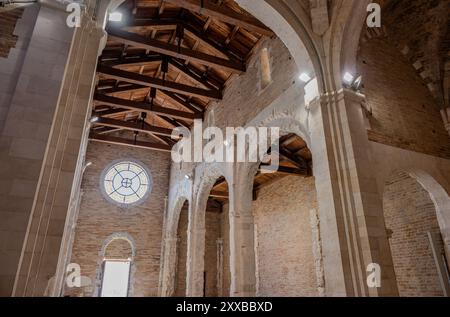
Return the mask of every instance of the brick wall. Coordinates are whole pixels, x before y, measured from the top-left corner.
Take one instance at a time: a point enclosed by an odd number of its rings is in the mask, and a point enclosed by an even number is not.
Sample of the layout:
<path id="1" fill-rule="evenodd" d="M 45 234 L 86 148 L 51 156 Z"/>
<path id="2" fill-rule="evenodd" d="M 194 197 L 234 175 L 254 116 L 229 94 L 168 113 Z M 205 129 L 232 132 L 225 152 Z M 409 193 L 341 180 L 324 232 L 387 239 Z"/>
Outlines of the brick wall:
<path id="1" fill-rule="evenodd" d="M 314 178 L 304 178 L 289 176 L 267 187 L 262 189 L 253 205 L 253 211 L 256 228 L 257 268 L 259 279 L 258 296 L 318 296 L 318 289 L 315 264 L 313 253 L 312 231 L 310 223 L 310 210 L 317 208 Z"/>
<path id="2" fill-rule="evenodd" d="M 206 231 L 205 236 L 205 254 L 204 263 L 205 279 L 204 283 L 205 289 L 205 293 L 204 293 L 206 297 L 218 297 L 217 280 L 217 241 L 221 236 L 220 230 L 221 226 L 221 213 L 207 212 L 205 220 L 205 227 Z"/>
<path id="3" fill-rule="evenodd" d="M 249 62 L 245 73 L 234 79 L 225 89 L 223 100 L 211 106 L 205 115 L 205 126 L 215 126 L 220 128 L 229 127 L 236 127 L 243 126 L 269 105 L 297 80 L 298 74 L 298 68 L 295 63 L 289 52 L 280 39 L 266 39 L 258 45 L 254 55 Z M 260 50 L 267 48 L 270 58 L 272 83 L 268 85 L 265 89 L 261 88 Z"/>
<path id="4" fill-rule="evenodd" d="M 162 222 L 165 205 L 165 198 L 168 194 L 168 189 L 170 154 L 147 150 L 90 142 L 85 161 L 94 163 L 85 172 L 81 189 L 83 193 L 72 251 L 71 262 L 80 264 L 82 275 L 90 278 L 95 281 L 102 260 L 99 256 L 106 239 L 114 233 L 127 233 L 136 243 L 136 255 L 134 263 L 135 271 L 131 284 L 134 296 L 157 296 L 159 277 L 160 257 L 162 230 Z M 153 179 L 153 189 L 145 203 L 141 205 L 125 209 L 119 207 L 105 200 L 100 190 L 100 179 L 102 171 L 114 160 L 134 158 L 146 165 L 150 172 Z M 66 289 L 66 294 L 74 296 L 80 296 L 82 289 Z M 89 291 L 84 296 L 92 296 Z"/>
<path id="5" fill-rule="evenodd" d="M 436 267 L 427 235 L 427 231 L 440 232 L 437 220 L 435 207 L 428 193 L 422 188 L 420 184 L 405 173 L 399 173 L 390 179 L 386 185 L 383 202 L 386 227 L 393 232 L 390 241 L 389 239 L 400 296 L 442 296 L 443 294 L 439 281 Z"/>
<path id="6" fill-rule="evenodd" d="M 0 57 L 7 58 L 9 54 L 11 48 L 14 48 L 18 40 L 18 36 L 14 32 L 18 19 L 20 19 L 23 13 L 24 9 L 22 8 L 16 8 L 16 9 L 1 11 L 0 14 L 0 25 L 3 25 L 0 29 Z"/>
<path id="7" fill-rule="evenodd" d="M 439 109 L 429 91 L 410 63 L 404 57 L 399 50 L 392 45 L 385 39 L 375 38 L 361 45 L 361 49 L 358 59 L 359 70 L 364 80 L 364 92 L 367 98 L 367 104 L 372 110 L 370 121 L 369 140 L 409 150 L 445 158 L 450 158 L 450 138 L 442 122 Z"/>
<path id="8" fill-rule="evenodd" d="M 442 59 L 447 55 L 450 48 L 446 33 L 448 29 L 450 4 L 450 1 L 428 0 L 418 0 L 410 1 L 388 0 L 386 6 L 383 10 L 383 21 L 390 39 L 394 43 L 402 50 L 407 50 L 406 54 L 412 64 L 419 62 L 422 66 L 420 70 L 421 75 L 426 79 L 432 90 L 439 90 L 440 83 L 442 79 Z M 433 95 L 438 95 L 440 100 L 442 97 L 442 91 L 433 91 Z"/>

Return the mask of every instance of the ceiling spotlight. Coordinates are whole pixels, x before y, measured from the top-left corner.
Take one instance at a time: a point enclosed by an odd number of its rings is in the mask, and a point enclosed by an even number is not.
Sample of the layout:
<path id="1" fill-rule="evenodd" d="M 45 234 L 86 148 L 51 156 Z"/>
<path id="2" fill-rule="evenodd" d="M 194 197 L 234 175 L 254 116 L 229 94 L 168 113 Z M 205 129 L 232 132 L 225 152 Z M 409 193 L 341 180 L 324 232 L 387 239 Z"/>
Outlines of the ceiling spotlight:
<path id="1" fill-rule="evenodd" d="M 228 147 L 232 144 L 231 143 L 229 140 L 225 140 L 224 143 L 225 146 Z"/>
<path id="2" fill-rule="evenodd" d="M 347 72 L 344 75 L 343 79 L 346 84 L 351 85 L 353 83 L 354 77 L 351 73 Z"/>
<path id="3" fill-rule="evenodd" d="M 299 79 L 305 83 L 308 83 L 311 79 L 311 77 L 306 73 L 302 73 L 299 77 Z"/>
<path id="4" fill-rule="evenodd" d="M 121 22 L 123 17 L 122 13 L 118 12 L 113 12 L 109 14 L 109 21 L 116 22 Z"/>
<path id="5" fill-rule="evenodd" d="M 185 175 L 185 179 L 189 180 L 193 177 L 191 175 L 187 174 Z"/>
<path id="6" fill-rule="evenodd" d="M 92 118 L 91 116 L 90 122 L 93 123 L 98 122 L 99 121 L 99 117 L 97 116 L 93 116 Z"/>

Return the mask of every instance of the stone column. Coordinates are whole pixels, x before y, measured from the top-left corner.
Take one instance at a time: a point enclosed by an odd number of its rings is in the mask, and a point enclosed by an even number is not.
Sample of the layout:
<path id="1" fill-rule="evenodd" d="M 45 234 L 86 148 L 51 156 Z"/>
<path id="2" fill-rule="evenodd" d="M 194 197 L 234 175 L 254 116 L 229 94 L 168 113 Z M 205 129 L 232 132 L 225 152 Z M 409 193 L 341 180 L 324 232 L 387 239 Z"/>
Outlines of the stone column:
<path id="1" fill-rule="evenodd" d="M 74 217 L 76 202 L 79 190 L 79 179 L 82 174 L 84 159 L 84 151 L 86 146 L 92 95 L 94 87 L 97 58 L 101 49 L 101 40 L 106 35 L 97 22 L 92 19 L 93 7 L 88 7 L 87 11 L 83 14 L 81 28 L 71 29 L 72 36 L 66 40 L 70 46 L 70 50 L 66 56 L 65 70 L 61 89 L 56 85 L 50 89 L 60 93 L 56 105 L 43 159 L 39 181 L 34 196 L 34 203 L 31 211 L 26 238 L 24 242 L 19 268 L 16 277 L 13 296 L 42 296 L 48 284 L 48 279 L 55 275 L 54 288 L 49 292 L 54 296 L 59 296 L 64 278 L 68 246 L 65 240 L 70 239 L 70 233 Z M 46 10 L 52 10 L 48 21 L 60 20 L 60 25 L 51 27 L 57 30 L 67 30 L 65 7 L 59 8 L 53 5 Z M 42 34 L 46 34 L 47 28 L 42 30 Z"/>
<path id="2" fill-rule="evenodd" d="M 173 296 L 176 287 L 175 283 L 176 281 L 177 263 L 178 243 L 179 239 L 175 237 L 168 237 L 163 240 L 164 248 L 164 271 L 162 279 L 162 284 L 161 297 L 168 297 Z"/>
<path id="3" fill-rule="evenodd" d="M 254 243 L 254 221 L 252 213 L 253 185 L 253 175 L 251 172 L 245 173 L 246 168 L 238 163 L 235 170 L 235 183 L 231 186 L 230 191 L 229 219 L 230 227 L 229 235 L 230 237 L 230 268 L 231 274 L 230 297 L 251 297 L 256 295 L 256 269 Z"/>
<path id="4" fill-rule="evenodd" d="M 194 207 L 194 216 L 190 216 L 188 232 L 188 245 L 186 269 L 187 270 L 186 283 L 186 297 L 204 297 L 204 265 L 205 243 L 205 233 L 206 235 L 204 213 L 206 206 L 203 209 Z M 203 214 L 203 218 L 200 214 L 198 213 Z"/>
<path id="5" fill-rule="evenodd" d="M 224 242 L 222 238 L 220 238 L 216 240 L 217 252 L 217 261 L 216 259 L 217 275 L 216 280 L 218 296 L 224 296 L 223 291 L 223 278 L 224 266 L 223 256 L 224 258 L 223 249 L 223 242 Z"/>
<path id="6" fill-rule="evenodd" d="M 322 245 L 324 258 L 325 286 L 326 296 L 394 296 L 398 295 L 393 264 L 384 223 L 381 196 L 378 192 L 370 157 L 370 148 L 364 123 L 362 107 L 364 96 L 348 90 L 328 93 L 317 99 L 310 104 L 311 123 L 311 144 L 314 161 L 314 172 L 318 197 L 321 231 L 325 233 L 322 238 Z M 368 288 L 366 266 L 375 262 L 381 266 L 382 279 L 380 288 Z"/>

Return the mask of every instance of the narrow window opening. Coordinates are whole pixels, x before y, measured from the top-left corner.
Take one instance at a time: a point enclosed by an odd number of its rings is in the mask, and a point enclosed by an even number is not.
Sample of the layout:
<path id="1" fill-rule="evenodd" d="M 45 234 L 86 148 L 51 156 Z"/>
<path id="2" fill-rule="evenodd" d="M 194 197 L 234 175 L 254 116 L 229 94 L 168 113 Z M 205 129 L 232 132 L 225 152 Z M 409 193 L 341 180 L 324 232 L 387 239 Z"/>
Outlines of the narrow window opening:
<path id="1" fill-rule="evenodd" d="M 105 260 L 103 264 L 103 275 L 101 293 L 101 297 L 127 297 L 128 295 L 131 260 Z"/>
<path id="2" fill-rule="evenodd" d="M 267 48 L 263 48 L 260 55 L 261 75 L 261 89 L 265 89 L 267 86 L 271 84 L 272 80 L 272 78 L 270 60 L 269 52 Z"/>

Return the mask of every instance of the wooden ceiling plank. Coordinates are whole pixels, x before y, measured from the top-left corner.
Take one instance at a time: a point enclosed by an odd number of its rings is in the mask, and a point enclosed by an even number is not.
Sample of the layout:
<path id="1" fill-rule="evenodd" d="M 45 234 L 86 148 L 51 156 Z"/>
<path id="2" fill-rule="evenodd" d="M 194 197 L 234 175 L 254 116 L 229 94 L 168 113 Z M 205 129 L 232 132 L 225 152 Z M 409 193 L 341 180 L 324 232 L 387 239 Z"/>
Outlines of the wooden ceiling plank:
<path id="1" fill-rule="evenodd" d="M 101 65 L 97 66 L 97 72 L 108 76 L 117 80 L 125 81 L 130 83 L 152 87 L 162 90 L 166 90 L 187 95 L 201 97 L 206 97 L 212 99 L 218 100 L 222 99 L 222 95 L 221 91 L 215 90 L 207 90 L 165 80 L 135 73 Z"/>
<path id="2" fill-rule="evenodd" d="M 186 0 L 182 1 L 178 0 L 166 0 L 166 2 L 176 5 L 188 10 L 195 12 L 199 14 L 217 19 L 223 22 L 242 27 L 248 30 L 256 32 L 260 34 L 268 36 L 272 36 L 273 32 L 267 27 L 255 18 L 246 15 L 240 14 L 225 6 L 218 6 L 214 4 L 207 0 Z"/>
<path id="3" fill-rule="evenodd" d="M 117 28 L 108 28 L 108 33 L 110 37 L 121 42 L 129 45 L 151 50 L 151 51 L 170 56 L 195 61 L 204 65 L 221 68 L 234 73 L 241 73 L 246 71 L 246 67 L 244 63 L 238 63 L 234 61 L 221 58 L 198 51 L 193 50 L 166 43 L 152 39 L 148 39 L 137 34 L 121 30 Z"/>
<path id="4" fill-rule="evenodd" d="M 94 101 L 96 101 L 106 105 L 144 112 L 153 113 L 158 115 L 162 115 L 177 119 L 192 121 L 195 119 L 202 119 L 202 114 L 197 114 L 176 110 L 155 105 L 152 106 L 150 103 L 123 99 L 105 95 L 101 94 L 94 94 Z"/>

